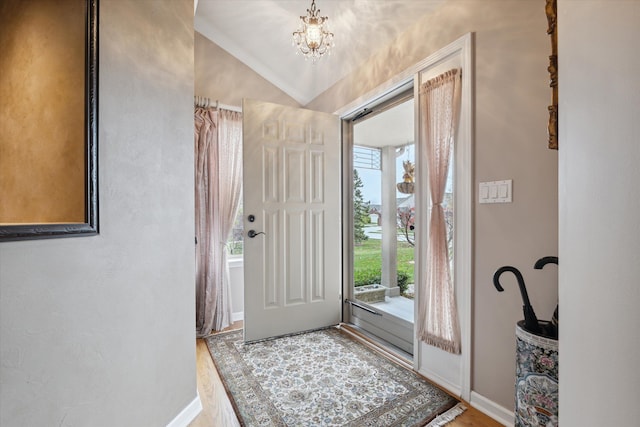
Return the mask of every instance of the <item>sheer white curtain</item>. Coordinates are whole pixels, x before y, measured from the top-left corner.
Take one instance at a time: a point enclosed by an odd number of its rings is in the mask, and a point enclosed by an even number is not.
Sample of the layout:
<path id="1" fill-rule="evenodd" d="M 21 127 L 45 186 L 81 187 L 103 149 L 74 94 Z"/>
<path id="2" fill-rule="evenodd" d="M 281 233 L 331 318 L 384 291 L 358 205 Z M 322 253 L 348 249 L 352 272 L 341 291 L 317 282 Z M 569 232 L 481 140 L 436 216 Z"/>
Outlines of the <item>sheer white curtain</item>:
<path id="1" fill-rule="evenodd" d="M 195 111 L 195 208 L 197 245 L 196 250 L 196 330 L 199 337 L 205 336 L 213 330 L 221 330 L 231 325 L 231 304 L 226 242 L 231 231 L 240 201 L 242 181 L 242 113 L 219 109 L 197 107 Z"/>
<path id="2" fill-rule="evenodd" d="M 420 284 L 420 294 L 418 324 L 418 336 L 424 342 L 455 354 L 460 354 L 460 330 L 453 283 L 451 277 L 449 251 L 447 241 L 447 229 L 444 210 L 442 206 L 455 135 L 457 129 L 460 106 L 461 90 L 461 70 L 453 69 L 422 84 L 420 88 L 419 100 L 421 107 L 421 134 L 420 143 L 425 151 L 428 163 L 428 176 L 431 200 L 431 211 L 426 256 L 426 260 L 421 260 L 425 276 Z"/>

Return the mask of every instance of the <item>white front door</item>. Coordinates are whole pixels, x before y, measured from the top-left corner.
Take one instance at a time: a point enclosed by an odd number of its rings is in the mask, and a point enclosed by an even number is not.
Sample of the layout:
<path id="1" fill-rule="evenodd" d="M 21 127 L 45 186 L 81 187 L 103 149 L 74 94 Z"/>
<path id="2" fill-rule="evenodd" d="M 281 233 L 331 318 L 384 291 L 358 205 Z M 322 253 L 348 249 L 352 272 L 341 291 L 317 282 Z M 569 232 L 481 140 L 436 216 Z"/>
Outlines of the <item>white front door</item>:
<path id="1" fill-rule="evenodd" d="M 334 325 L 341 321 L 341 229 L 340 126 L 339 118 L 334 115 L 246 99 L 243 103 L 243 128 L 244 256 L 244 340 L 251 341 Z"/>

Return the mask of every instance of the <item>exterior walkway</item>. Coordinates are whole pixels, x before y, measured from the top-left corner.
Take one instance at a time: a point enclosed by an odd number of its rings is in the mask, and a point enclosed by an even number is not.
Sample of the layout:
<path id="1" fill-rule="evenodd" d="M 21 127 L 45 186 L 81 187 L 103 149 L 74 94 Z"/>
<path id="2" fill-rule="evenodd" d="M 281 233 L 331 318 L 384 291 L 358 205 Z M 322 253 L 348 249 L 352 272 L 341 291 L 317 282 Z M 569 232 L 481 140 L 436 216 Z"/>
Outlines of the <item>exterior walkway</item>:
<path id="1" fill-rule="evenodd" d="M 412 323 L 414 322 L 414 300 L 400 296 L 392 297 L 386 296 L 384 302 L 380 302 L 369 304 L 377 310 L 387 313 Z"/>
<path id="2" fill-rule="evenodd" d="M 382 240 L 382 233 L 381 226 L 373 225 L 366 225 L 364 228 L 365 235 L 372 239 L 377 240 Z M 406 239 L 404 235 L 398 232 L 397 237 L 398 242 L 406 242 Z"/>

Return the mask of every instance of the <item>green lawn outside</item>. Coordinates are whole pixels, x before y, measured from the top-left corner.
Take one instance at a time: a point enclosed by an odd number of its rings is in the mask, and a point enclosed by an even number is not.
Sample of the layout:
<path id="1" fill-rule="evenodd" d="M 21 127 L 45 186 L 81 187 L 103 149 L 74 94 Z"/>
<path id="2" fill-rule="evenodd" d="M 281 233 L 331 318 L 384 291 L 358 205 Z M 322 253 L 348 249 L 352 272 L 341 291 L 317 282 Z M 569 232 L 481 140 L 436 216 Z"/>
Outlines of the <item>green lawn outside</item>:
<path id="1" fill-rule="evenodd" d="M 381 240 L 368 238 L 369 239 L 354 247 L 354 282 L 355 286 L 360 286 L 373 283 L 380 283 L 381 269 Z M 408 283 L 414 283 L 414 248 L 406 242 L 399 242 L 397 249 L 398 271 L 399 275 L 403 273 L 408 276 Z"/>

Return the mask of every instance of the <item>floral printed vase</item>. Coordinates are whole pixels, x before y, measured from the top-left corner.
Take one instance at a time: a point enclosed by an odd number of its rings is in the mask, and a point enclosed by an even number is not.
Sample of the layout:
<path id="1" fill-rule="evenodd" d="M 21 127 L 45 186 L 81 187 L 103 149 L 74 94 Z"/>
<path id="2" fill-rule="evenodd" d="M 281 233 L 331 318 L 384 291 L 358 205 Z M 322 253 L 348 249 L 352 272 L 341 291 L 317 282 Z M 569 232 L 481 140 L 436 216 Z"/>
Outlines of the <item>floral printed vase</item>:
<path id="1" fill-rule="evenodd" d="M 519 321 L 516 328 L 516 383 L 515 426 L 537 426 L 551 427 L 558 426 L 558 340 L 539 336 L 524 330 L 524 321 Z"/>

